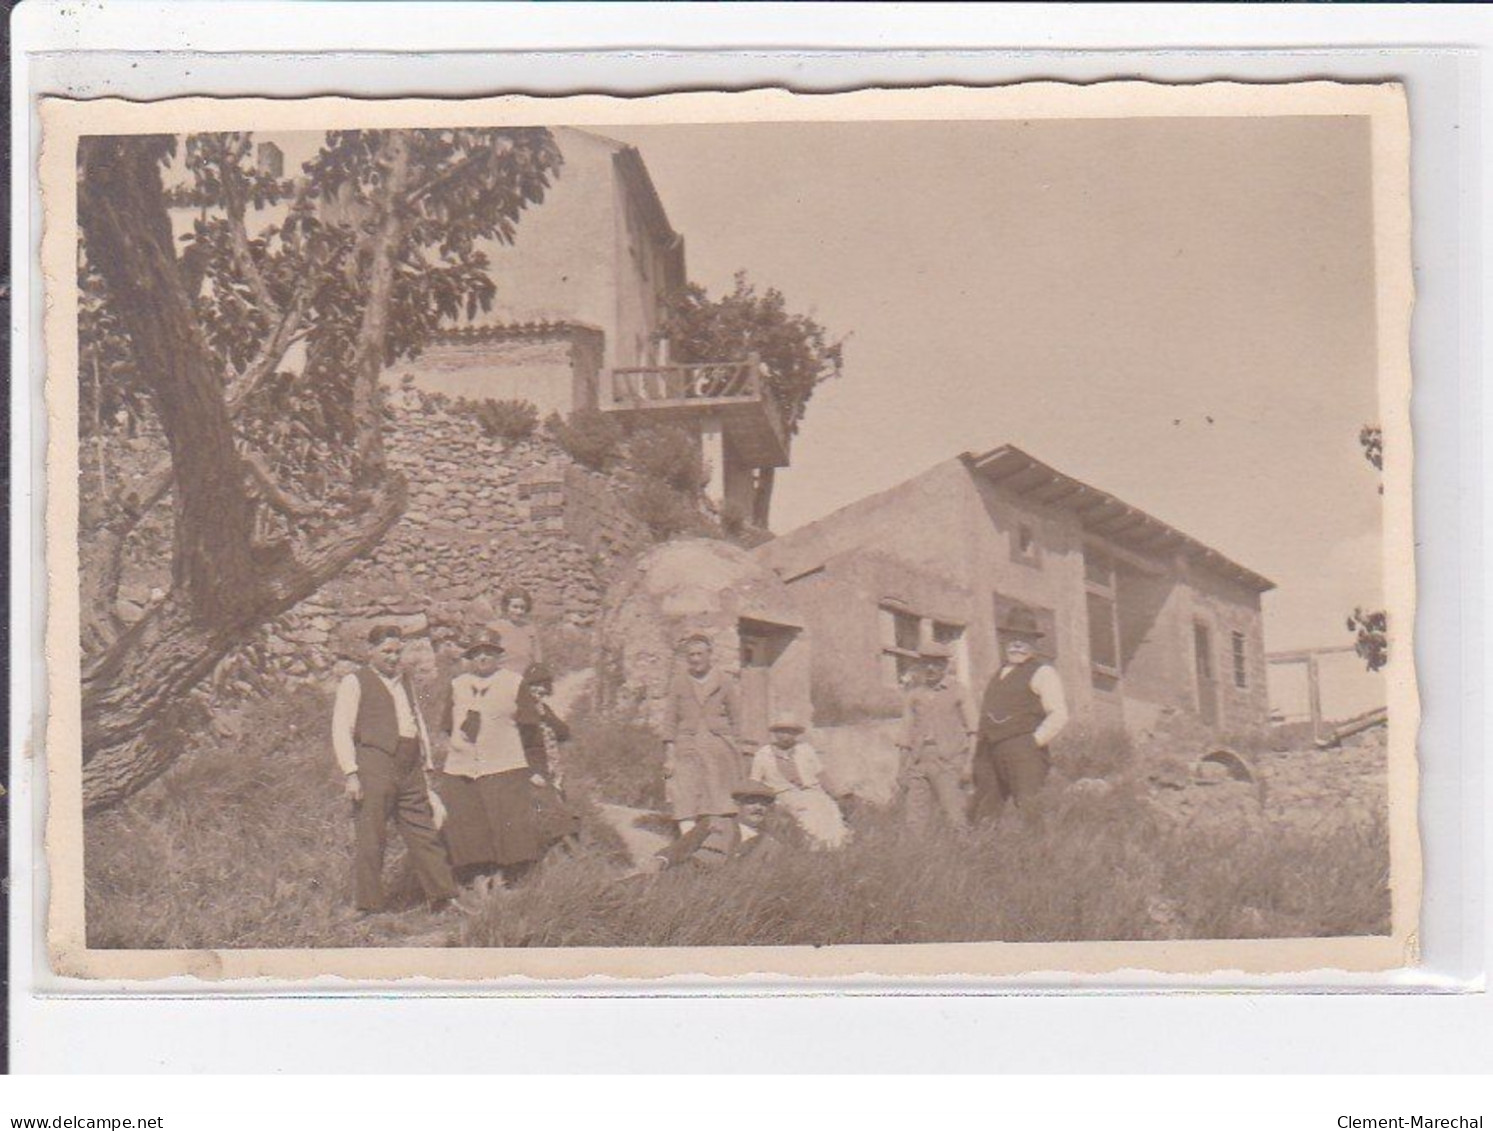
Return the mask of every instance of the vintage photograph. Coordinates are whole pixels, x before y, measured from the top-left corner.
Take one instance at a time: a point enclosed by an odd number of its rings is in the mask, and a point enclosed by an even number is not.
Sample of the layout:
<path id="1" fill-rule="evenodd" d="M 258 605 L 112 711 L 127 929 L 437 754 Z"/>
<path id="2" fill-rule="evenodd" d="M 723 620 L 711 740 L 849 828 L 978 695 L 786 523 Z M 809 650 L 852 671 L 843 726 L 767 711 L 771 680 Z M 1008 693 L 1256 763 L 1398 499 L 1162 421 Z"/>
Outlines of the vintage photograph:
<path id="1" fill-rule="evenodd" d="M 1410 455 L 1408 132 L 1395 85 L 1174 86 L 1126 83 L 798 96 L 779 91 L 619 100 L 49 102 L 43 109 L 48 288 L 51 955 L 58 972 L 87 976 L 812 974 L 1381 969 L 1414 964 L 1418 900 Z"/>

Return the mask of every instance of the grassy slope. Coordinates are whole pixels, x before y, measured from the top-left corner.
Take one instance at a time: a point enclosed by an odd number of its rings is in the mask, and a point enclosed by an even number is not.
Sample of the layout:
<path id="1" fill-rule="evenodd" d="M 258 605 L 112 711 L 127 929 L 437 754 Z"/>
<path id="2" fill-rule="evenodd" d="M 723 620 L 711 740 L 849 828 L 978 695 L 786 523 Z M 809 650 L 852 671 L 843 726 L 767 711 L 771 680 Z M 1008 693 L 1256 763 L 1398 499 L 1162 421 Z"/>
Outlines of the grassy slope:
<path id="1" fill-rule="evenodd" d="M 615 842 L 597 828 L 572 857 L 552 860 L 525 887 L 499 895 L 478 917 L 461 923 L 455 935 L 418 909 L 417 891 L 396 849 L 386 872 L 403 913 L 360 922 L 350 914 L 350 823 L 326 737 L 328 703 L 315 692 L 303 691 L 248 709 L 238 737 L 205 734 L 172 772 L 120 810 L 88 821 L 86 856 L 88 930 L 92 946 L 210 948 L 440 944 L 487 946 L 795 944 L 1302 936 L 1383 933 L 1388 931 L 1387 844 L 1383 822 L 1327 821 L 1311 831 L 1231 825 L 1186 829 L 1160 820 L 1135 787 L 1124 783 L 1103 798 L 1055 793 L 1030 817 L 963 837 L 913 837 L 890 812 L 857 814 L 855 842 L 839 853 L 791 853 L 770 869 L 749 863 L 711 875 L 682 874 L 620 881 Z M 573 776 L 596 759 L 603 732 L 595 727 Z M 617 771 L 600 799 L 637 786 Z M 639 758 L 635 735 L 626 735 L 627 758 Z"/>

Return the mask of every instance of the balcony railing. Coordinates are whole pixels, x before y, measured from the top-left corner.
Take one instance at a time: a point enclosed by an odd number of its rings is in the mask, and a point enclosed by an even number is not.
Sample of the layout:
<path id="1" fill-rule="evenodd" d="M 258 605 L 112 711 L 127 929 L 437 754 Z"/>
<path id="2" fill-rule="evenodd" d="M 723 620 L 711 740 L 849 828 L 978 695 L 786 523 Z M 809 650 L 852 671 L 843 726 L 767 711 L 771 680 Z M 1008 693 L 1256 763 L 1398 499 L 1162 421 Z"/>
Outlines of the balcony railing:
<path id="1" fill-rule="evenodd" d="M 758 356 L 754 353 L 742 360 L 733 361 L 617 368 L 610 372 L 610 411 L 651 410 L 661 417 L 683 417 L 706 411 L 720 411 L 727 428 L 748 457 L 759 461 L 758 466 L 786 466 L 789 436 L 776 397 L 763 379 Z"/>
<path id="2" fill-rule="evenodd" d="M 612 374 L 613 399 L 620 405 L 627 402 L 642 403 L 732 397 L 756 398 L 760 395 L 761 381 L 755 356 L 739 361 L 662 365 L 613 369 Z"/>

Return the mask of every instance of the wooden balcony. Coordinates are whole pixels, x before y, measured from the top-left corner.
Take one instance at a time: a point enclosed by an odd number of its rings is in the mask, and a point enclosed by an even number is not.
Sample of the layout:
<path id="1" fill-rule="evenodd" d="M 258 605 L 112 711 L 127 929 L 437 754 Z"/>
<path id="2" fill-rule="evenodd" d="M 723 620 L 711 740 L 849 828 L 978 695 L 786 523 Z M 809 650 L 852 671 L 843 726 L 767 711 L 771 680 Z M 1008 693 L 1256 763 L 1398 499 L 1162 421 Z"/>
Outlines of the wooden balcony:
<path id="1" fill-rule="evenodd" d="M 732 455 L 747 467 L 786 467 L 789 461 L 789 435 L 774 395 L 762 377 L 757 355 L 738 361 L 612 369 L 601 408 L 606 412 L 647 412 L 651 419 L 693 425 L 709 414 L 718 417 Z"/>

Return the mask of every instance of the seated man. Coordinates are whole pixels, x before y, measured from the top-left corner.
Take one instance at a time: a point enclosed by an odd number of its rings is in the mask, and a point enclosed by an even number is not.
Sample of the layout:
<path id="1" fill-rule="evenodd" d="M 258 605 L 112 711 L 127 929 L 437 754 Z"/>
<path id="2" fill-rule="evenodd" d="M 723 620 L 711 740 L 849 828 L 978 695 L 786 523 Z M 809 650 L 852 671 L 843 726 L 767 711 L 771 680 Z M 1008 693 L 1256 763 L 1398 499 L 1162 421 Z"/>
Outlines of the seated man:
<path id="1" fill-rule="evenodd" d="M 848 833 L 840 808 L 822 785 L 822 764 L 813 746 L 803 739 L 805 727 L 790 715 L 780 715 L 774 719 L 769 729 L 772 740 L 757 751 L 751 764 L 751 778 L 774 789 L 776 805 L 791 817 L 803 832 L 816 846 L 834 848 L 845 844 Z"/>
<path id="2" fill-rule="evenodd" d="M 766 827 L 774 806 L 774 790 L 758 781 L 747 781 L 732 791 L 739 810 L 734 816 L 708 818 L 699 822 L 687 833 L 657 853 L 642 870 L 650 872 L 683 867 L 714 869 L 728 862 L 773 854 L 781 848 L 782 842 Z"/>

